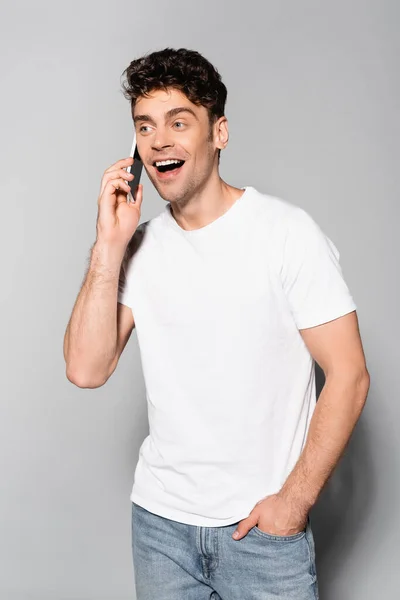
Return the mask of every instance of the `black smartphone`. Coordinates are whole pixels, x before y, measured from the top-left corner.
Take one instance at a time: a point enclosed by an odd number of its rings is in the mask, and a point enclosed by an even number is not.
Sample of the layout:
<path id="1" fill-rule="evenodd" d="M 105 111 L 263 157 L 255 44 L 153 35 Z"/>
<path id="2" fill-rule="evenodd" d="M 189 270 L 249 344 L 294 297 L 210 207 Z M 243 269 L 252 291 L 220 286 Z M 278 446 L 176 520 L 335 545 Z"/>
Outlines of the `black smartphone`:
<path id="1" fill-rule="evenodd" d="M 126 170 L 134 175 L 134 179 L 127 182 L 131 190 L 129 195 L 128 193 L 128 202 L 134 202 L 134 195 L 138 185 L 140 183 L 140 179 L 143 167 L 143 163 L 140 157 L 137 149 L 136 138 L 136 132 L 134 132 L 133 141 L 131 151 L 129 156 L 134 158 L 133 164 L 129 166 Z"/>

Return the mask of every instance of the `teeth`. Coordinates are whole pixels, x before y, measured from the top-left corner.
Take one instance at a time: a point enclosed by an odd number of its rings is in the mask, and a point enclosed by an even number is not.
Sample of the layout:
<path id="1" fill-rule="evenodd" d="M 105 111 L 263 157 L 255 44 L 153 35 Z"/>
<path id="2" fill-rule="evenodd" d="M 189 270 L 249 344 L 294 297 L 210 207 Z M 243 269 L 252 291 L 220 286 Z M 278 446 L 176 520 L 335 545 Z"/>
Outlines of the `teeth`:
<path id="1" fill-rule="evenodd" d="M 178 163 L 181 162 L 181 161 L 173 159 L 169 160 L 163 161 L 156 161 L 156 163 L 155 163 L 157 167 L 160 166 Z"/>

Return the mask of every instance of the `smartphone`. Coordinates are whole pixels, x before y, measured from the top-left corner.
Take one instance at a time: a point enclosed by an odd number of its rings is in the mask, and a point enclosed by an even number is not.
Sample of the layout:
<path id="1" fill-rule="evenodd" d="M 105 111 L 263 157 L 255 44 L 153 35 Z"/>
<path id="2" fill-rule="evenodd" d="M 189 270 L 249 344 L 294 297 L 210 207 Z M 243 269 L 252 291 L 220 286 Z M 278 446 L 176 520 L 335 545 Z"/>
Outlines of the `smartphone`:
<path id="1" fill-rule="evenodd" d="M 132 173 L 135 179 L 127 181 L 127 182 L 130 187 L 131 191 L 128 195 L 128 202 L 134 202 L 134 195 L 138 185 L 140 183 L 140 179 L 143 167 L 143 163 L 140 157 L 137 149 L 136 138 L 136 131 L 134 131 L 133 141 L 131 151 L 129 156 L 134 158 L 133 164 L 128 166 L 126 170 L 128 173 Z"/>

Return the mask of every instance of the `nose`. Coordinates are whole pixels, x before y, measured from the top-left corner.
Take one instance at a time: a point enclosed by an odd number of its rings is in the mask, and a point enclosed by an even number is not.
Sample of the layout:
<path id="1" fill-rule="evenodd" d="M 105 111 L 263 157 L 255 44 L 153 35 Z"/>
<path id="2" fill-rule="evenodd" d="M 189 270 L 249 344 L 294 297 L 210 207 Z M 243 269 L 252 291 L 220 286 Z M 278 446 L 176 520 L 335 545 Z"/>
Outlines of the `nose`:
<path id="1" fill-rule="evenodd" d="M 156 150 L 162 150 L 162 149 L 171 147 L 174 145 L 171 143 L 166 143 L 168 142 L 163 143 L 163 142 L 159 140 L 155 140 L 153 144 L 153 149 Z"/>
<path id="2" fill-rule="evenodd" d="M 171 139 L 168 139 L 168 136 L 167 131 L 164 131 L 158 130 L 153 140 L 152 147 L 156 150 L 161 150 L 165 148 L 172 147 L 173 143 Z"/>

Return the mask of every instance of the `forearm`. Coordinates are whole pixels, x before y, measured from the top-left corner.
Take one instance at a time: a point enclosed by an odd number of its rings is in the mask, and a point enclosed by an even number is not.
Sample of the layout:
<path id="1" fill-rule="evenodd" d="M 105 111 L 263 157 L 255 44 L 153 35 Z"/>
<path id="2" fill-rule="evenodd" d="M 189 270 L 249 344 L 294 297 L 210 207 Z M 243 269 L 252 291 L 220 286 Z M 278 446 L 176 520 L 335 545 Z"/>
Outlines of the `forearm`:
<path id="1" fill-rule="evenodd" d="M 332 473 L 344 451 L 364 406 L 369 388 L 369 377 L 366 372 L 357 378 L 341 376 L 328 376 L 316 406 L 311 420 L 306 442 L 298 461 L 278 494 L 302 506 L 308 511 L 315 503 L 323 487 Z"/>
<path id="2" fill-rule="evenodd" d="M 64 355 L 67 367 L 67 378 L 81 387 L 97 387 L 106 381 L 111 363 L 115 357 L 117 340 L 117 299 L 119 274 L 124 253 L 122 249 L 96 242 L 92 249 L 90 263 L 86 277 L 76 301 L 66 332 L 64 342 Z"/>

